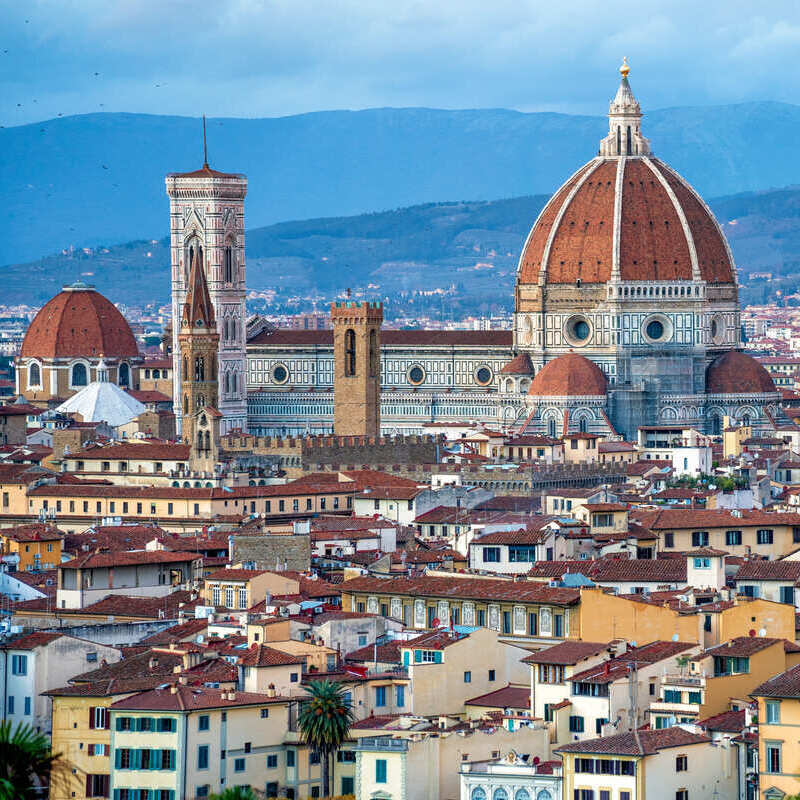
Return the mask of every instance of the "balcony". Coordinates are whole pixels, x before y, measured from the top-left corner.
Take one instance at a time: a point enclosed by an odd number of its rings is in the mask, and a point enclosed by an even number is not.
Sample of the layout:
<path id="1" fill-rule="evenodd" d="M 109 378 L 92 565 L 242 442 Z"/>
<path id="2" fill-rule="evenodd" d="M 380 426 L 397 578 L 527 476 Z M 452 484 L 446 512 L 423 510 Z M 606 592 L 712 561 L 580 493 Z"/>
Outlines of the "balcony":
<path id="1" fill-rule="evenodd" d="M 700 688 L 705 687 L 706 683 L 706 677 L 705 673 L 692 675 L 677 673 L 664 673 L 662 677 L 662 686 L 674 686 Z"/>

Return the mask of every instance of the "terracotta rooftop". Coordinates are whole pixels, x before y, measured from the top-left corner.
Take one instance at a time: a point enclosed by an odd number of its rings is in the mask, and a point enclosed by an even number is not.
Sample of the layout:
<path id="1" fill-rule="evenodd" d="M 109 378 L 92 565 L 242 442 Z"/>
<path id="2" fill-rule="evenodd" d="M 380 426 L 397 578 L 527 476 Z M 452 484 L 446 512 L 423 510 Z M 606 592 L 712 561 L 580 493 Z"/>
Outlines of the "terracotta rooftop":
<path id="1" fill-rule="evenodd" d="M 555 193 L 537 218 L 520 258 L 518 279 L 520 284 L 538 284 L 541 274 L 548 284 L 607 283 L 616 267 L 623 281 L 691 281 L 695 262 L 704 280 L 713 283 L 736 283 L 735 272 L 723 234 L 710 212 L 688 184 L 667 165 L 655 158 L 646 161 L 636 158 L 621 162 L 616 158 L 598 157 L 584 165 Z"/>
<path id="2" fill-rule="evenodd" d="M 786 560 L 780 561 L 754 560 L 743 561 L 735 576 L 736 581 L 750 580 L 755 581 L 785 581 L 796 582 L 800 581 L 800 561 L 790 561 Z"/>
<path id="3" fill-rule="evenodd" d="M 469 330 L 425 330 L 421 329 L 407 330 L 382 329 L 381 334 L 382 347 L 462 346 L 466 347 L 483 346 L 494 346 L 504 348 L 511 348 L 513 341 L 513 332 L 508 330 L 473 331 Z M 263 331 L 248 340 L 248 344 L 267 345 L 282 347 L 294 345 L 313 345 L 333 347 L 333 329 L 312 330 L 276 329 Z"/>
<path id="4" fill-rule="evenodd" d="M 533 375 L 535 371 L 529 355 L 523 352 L 516 356 L 510 361 L 500 370 L 501 374 L 518 375 Z"/>
<path id="5" fill-rule="evenodd" d="M 609 683 L 627 676 L 629 671 L 629 665 L 634 662 L 640 665 L 653 664 L 676 656 L 697 646 L 691 643 L 666 641 L 656 641 L 639 647 L 628 648 L 627 651 L 571 676 L 570 681 L 585 683 Z"/>
<path id="6" fill-rule="evenodd" d="M 760 394 L 777 392 L 773 379 L 762 365 L 752 357 L 740 352 L 731 350 L 716 358 L 708 367 L 706 373 L 706 392 L 710 394 L 732 394 L 753 393 Z"/>
<path id="7" fill-rule="evenodd" d="M 800 526 L 800 514 L 787 512 L 775 512 L 756 510 L 743 510 L 735 514 L 725 509 L 671 509 L 653 510 L 631 510 L 631 516 L 644 527 L 653 530 L 666 530 L 687 529 L 698 530 L 718 528 L 739 529 L 750 526 L 778 526 L 783 525 Z"/>
<path id="8" fill-rule="evenodd" d="M 128 566 L 151 564 L 179 563 L 198 560 L 199 555 L 195 553 L 154 550 L 156 551 L 123 551 L 86 553 L 59 565 L 59 569 L 81 569 Z"/>
<path id="9" fill-rule="evenodd" d="M 554 588 L 532 581 L 508 581 L 491 579 L 473 578 L 420 577 L 416 578 L 395 577 L 390 580 L 370 577 L 358 577 L 345 582 L 342 586 L 342 592 L 377 593 L 450 598 L 506 600 L 510 601 L 551 603 L 557 605 L 572 605 L 580 601 L 580 592 L 574 589 Z"/>
<path id="10" fill-rule="evenodd" d="M 257 706 L 288 702 L 288 698 L 280 696 L 270 697 L 262 693 L 232 692 L 216 689 L 190 687 L 181 685 L 160 689 L 154 689 L 115 702 L 111 708 L 115 710 L 191 711 L 198 709 L 227 708 L 242 706 Z"/>
<path id="11" fill-rule="evenodd" d="M 650 755 L 664 749 L 711 742 L 710 737 L 692 733 L 678 726 L 657 730 L 641 730 L 636 733 L 631 732 L 572 743 L 558 747 L 554 752 L 573 753 L 626 755 L 631 756 Z"/>
<path id="12" fill-rule="evenodd" d="M 800 698 L 800 664 L 788 670 L 773 677 L 760 685 L 749 694 L 754 697 Z"/>
<path id="13" fill-rule="evenodd" d="M 10 650 L 32 650 L 38 647 L 46 645 L 57 639 L 61 638 L 64 634 L 52 632 L 33 632 L 14 639 L 8 640 L 0 644 L 0 648 Z"/>
<path id="14" fill-rule="evenodd" d="M 465 701 L 465 705 L 499 708 L 515 708 L 530 709 L 530 688 L 522 686 L 512 686 L 510 684 L 502 688 Z"/>
<path id="15" fill-rule="evenodd" d="M 740 733 L 744 730 L 746 723 L 746 715 L 744 710 L 738 710 L 736 711 L 729 711 L 718 714 L 700 721 L 699 725 L 708 731 L 715 731 L 731 733 Z"/>
<path id="16" fill-rule="evenodd" d="M 4 538 L 20 542 L 45 541 L 57 541 L 62 539 L 64 533 L 54 526 L 40 523 L 33 523 L 9 528 L 0 529 L 0 539 Z"/>
<path id="17" fill-rule="evenodd" d="M 776 638 L 753 636 L 740 636 L 729 640 L 713 647 L 707 649 L 692 658 L 693 661 L 698 661 L 715 656 L 747 657 L 777 644 L 783 644 L 785 640 Z"/>
<path id="18" fill-rule="evenodd" d="M 587 658 L 605 652 L 609 647 L 609 643 L 603 643 L 583 641 L 566 641 L 536 652 L 522 659 L 524 663 L 535 664 L 574 665 Z"/>
<path id="19" fill-rule="evenodd" d="M 257 667 L 287 666 L 301 664 L 305 664 L 305 658 L 298 655 L 292 655 L 273 648 L 264 644 L 256 644 L 243 651 L 239 658 L 239 663 L 244 666 Z"/>
<path id="20" fill-rule="evenodd" d="M 605 396 L 607 388 L 607 380 L 601 369 L 591 361 L 580 355 L 571 352 L 560 356 L 545 364 L 532 381 L 528 391 L 530 396 L 554 397 Z"/>
<path id="21" fill-rule="evenodd" d="M 68 286 L 44 305 L 32 321 L 24 337 L 20 353 L 22 358 L 43 358 L 96 357 L 133 359 L 139 356 L 138 346 L 127 322 L 117 308 L 107 299 L 91 287 L 77 288 Z"/>

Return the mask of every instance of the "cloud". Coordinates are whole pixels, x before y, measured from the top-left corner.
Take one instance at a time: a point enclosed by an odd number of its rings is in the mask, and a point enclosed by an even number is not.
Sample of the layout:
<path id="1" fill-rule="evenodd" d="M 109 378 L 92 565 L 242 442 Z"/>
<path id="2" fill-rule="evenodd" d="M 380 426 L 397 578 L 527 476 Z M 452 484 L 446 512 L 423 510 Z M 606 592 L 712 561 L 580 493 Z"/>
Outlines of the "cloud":
<path id="1" fill-rule="evenodd" d="M 698 3 L 694 0 L 604 0 L 562 0 L 556 4 L 532 0 L 395 0 L 389 4 L 372 0 L 228 0 L 222 3 L 199 3 L 194 0 L 66 0 L 58 4 L 43 0 L 5 4 L 4 68 L 0 70 L 0 124 L 14 125 L 61 114 L 114 111 L 235 116 L 271 116 L 323 109 L 421 105 L 449 108 L 494 107 L 601 114 L 614 90 L 619 59 L 625 54 L 631 63 L 633 85 L 646 108 L 765 99 L 800 102 L 800 80 L 794 67 L 794 54 L 800 41 L 800 4 L 778 0 L 767 5 L 735 0 Z"/>

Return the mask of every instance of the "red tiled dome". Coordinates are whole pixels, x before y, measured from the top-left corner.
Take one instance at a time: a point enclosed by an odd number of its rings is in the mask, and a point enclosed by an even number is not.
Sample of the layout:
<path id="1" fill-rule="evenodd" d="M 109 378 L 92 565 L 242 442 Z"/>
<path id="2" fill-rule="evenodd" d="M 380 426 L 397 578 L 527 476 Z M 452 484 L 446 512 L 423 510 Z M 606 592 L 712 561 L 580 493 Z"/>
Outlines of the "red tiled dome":
<path id="1" fill-rule="evenodd" d="M 72 287 L 66 287 L 40 310 L 29 326 L 21 347 L 21 357 L 45 358 L 96 357 L 102 355 L 112 358 L 135 358 L 138 354 L 138 347 L 127 321 L 111 302 L 91 287 L 78 284 Z"/>
<path id="2" fill-rule="evenodd" d="M 607 380 L 601 369 L 589 359 L 574 353 L 567 353 L 556 358 L 545 365 L 534 378 L 528 390 L 528 395 L 552 397 L 601 396 L 606 395 Z"/>
<path id="3" fill-rule="evenodd" d="M 540 270 L 544 267 L 547 283 L 603 283 L 609 280 L 616 262 L 621 280 L 691 280 L 694 272 L 709 283 L 735 283 L 735 270 L 727 243 L 717 222 L 700 197 L 676 172 L 659 160 L 645 156 L 622 158 L 601 156 L 584 165 L 556 192 L 540 214 L 529 235 L 519 262 L 518 279 L 520 284 L 538 284 Z"/>
<path id="4" fill-rule="evenodd" d="M 707 394 L 773 393 L 778 391 L 771 377 L 765 368 L 757 361 L 751 357 L 739 351 L 730 351 L 715 359 L 708 367 L 706 373 L 706 390 Z"/>
<path id="5" fill-rule="evenodd" d="M 520 353 L 503 367 L 500 371 L 503 374 L 534 375 L 534 369 L 528 353 Z"/>

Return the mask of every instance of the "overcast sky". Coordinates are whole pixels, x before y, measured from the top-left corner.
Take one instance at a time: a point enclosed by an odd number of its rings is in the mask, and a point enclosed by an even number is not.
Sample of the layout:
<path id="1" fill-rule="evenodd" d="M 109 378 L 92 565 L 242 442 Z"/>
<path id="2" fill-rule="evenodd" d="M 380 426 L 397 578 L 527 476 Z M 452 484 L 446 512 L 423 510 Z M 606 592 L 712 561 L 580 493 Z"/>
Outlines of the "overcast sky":
<path id="1" fill-rule="evenodd" d="M 603 114 L 615 89 L 618 63 L 625 54 L 632 66 L 631 82 L 645 109 L 766 99 L 800 103 L 800 3 L 796 0 L 707 0 L 428 0 L 419 3 L 406 0 L 167 0 L 0 0 L 3 23 L 0 80 L 0 124 L 10 126 L 57 116 L 98 111 L 121 111 L 220 116 L 277 116 L 324 109 L 355 109 L 380 106 L 422 106 L 448 108 L 498 107 Z"/>

